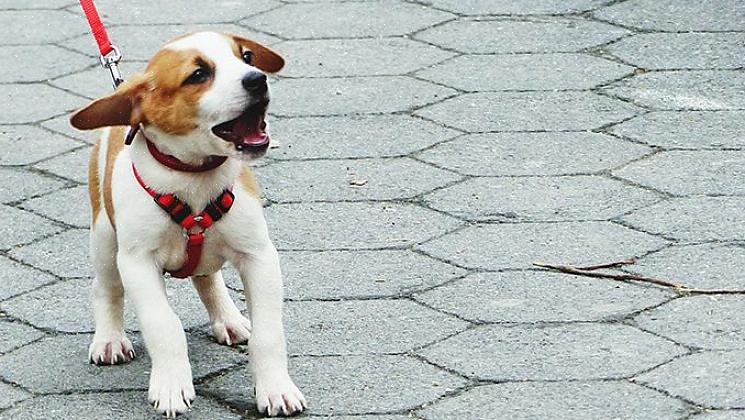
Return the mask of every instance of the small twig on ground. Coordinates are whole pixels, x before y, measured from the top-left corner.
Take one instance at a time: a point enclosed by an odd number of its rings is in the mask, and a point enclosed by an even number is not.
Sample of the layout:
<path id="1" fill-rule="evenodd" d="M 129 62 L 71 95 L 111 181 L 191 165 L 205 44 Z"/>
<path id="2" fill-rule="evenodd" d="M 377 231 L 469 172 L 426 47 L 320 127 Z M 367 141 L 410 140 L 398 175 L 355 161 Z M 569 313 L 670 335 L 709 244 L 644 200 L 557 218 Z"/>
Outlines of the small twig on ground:
<path id="1" fill-rule="evenodd" d="M 592 271 L 600 269 L 614 268 L 627 265 L 632 265 L 636 263 L 636 259 L 632 257 L 632 258 L 622 261 L 590 266 L 573 266 L 574 269 L 585 271 Z"/>
<path id="2" fill-rule="evenodd" d="M 633 264 L 635 261 L 632 259 L 625 261 L 594 266 L 580 267 L 568 265 L 557 265 L 535 262 L 532 264 L 535 266 L 568 274 L 588 277 L 609 279 L 617 281 L 633 281 L 653 284 L 674 289 L 678 293 L 682 295 L 692 295 L 699 294 L 703 295 L 720 294 L 745 294 L 745 289 L 706 289 L 692 288 L 680 283 L 675 283 L 667 280 L 631 274 L 626 274 L 606 273 L 594 271 L 603 268 L 609 268 Z"/>

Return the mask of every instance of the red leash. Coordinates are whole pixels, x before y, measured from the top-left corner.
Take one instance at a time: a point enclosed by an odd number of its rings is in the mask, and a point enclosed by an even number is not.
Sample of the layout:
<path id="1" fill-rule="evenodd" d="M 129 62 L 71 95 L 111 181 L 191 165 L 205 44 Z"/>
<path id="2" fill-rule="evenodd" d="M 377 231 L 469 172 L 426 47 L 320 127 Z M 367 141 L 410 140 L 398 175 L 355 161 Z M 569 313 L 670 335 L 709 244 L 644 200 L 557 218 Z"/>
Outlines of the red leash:
<path id="1" fill-rule="evenodd" d="M 115 88 L 124 81 L 117 65 L 122 56 L 118 48 L 111 43 L 107 30 L 101 20 L 93 0 L 79 0 L 99 49 L 100 53 L 100 61 L 102 66 L 110 71 Z"/>

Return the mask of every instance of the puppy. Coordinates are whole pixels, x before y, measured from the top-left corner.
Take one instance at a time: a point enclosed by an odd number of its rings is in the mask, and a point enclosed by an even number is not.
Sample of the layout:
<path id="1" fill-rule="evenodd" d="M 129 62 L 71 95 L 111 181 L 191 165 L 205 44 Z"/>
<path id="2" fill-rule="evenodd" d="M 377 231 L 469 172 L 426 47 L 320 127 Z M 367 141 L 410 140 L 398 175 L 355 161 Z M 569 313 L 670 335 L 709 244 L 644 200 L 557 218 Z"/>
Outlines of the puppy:
<path id="1" fill-rule="evenodd" d="M 165 45 L 150 61 L 144 73 L 136 75 L 111 94 L 89 104 L 71 116 L 71 124 L 82 131 L 104 127 L 103 136 L 93 149 L 89 169 L 89 191 L 92 210 L 91 251 L 95 273 L 92 294 L 96 331 L 89 349 L 90 361 L 99 364 L 115 364 L 129 361 L 136 355 L 122 325 L 124 292 L 133 304 L 152 363 L 149 385 L 149 400 L 158 411 L 171 418 L 187 410 L 195 396 L 185 334 L 180 321 L 168 304 L 162 274 L 169 271 L 174 277 L 190 277 L 206 308 L 216 341 L 228 345 L 248 341 L 258 411 L 271 415 L 290 415 L 304 410 L 306 401 L 288 374 L 286 348 L 281 316 L 283 295 L 278 254 L 268 235 L 258 185 L 244 161 L 264 155 L 269 143 L 264 117 L 269 101 L 266 72 L 278 72 L 285 61 L 269 48 L 239 36 L 202 31 L 181 37 Z M 244 286 L 252 323 L 241 314 L 229 295 L 220 271 L 225 261 L 237 268 Z"/>

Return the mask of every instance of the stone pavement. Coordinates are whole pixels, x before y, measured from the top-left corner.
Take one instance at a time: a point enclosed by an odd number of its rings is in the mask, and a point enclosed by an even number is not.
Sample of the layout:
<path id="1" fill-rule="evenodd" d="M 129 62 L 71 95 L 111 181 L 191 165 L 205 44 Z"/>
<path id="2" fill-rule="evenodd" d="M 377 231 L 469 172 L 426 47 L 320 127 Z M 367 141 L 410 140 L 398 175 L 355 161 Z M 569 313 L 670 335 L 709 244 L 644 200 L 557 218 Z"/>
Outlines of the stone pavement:
<path id="1" fill-rule="evenodd" d="M 271 131 L 279 146 L 255 166 L 269 201 L 267 216 L 282 257 L 287 287 L 286 317 L 292 373 L 311 403 L 306 418 L 351 420 L 456 419 L 745 419 L 745 298 L 737 295 L 681 296 L 665 289 L 550 273 L 532 268 L 531 262 L 594 264 L 640 257 L 632 272 L 677 280 L 702 288 L 745 288 L 745 22 L 745 4 L 740 0 L 428 0 L 337 1 L 266 0 L 190 2 L 101 0 L 99 5 L 125 55 L 124 74 L 133 74 L 163 41 L 185 32 L 208 28 L 241 33 L 272 45 L 287 57 L 288 67 L 274 80 Z M 109 90 L 108 74 L 97 66 L 94 45 L 74 0 L 0 0 L 0 60 L 3 70 L 0 80 L 0 200 L 4 222 L 0 226 L 0 419 L 156 418 L 146 403 L 148 361 L 132 314 L 126 315 L 140 358 L 128 365 L 98 368 L 87 364 L 86 353 L 93 327 L 88 299 L 86 164 L 94 134 L 73 131 L 66 122 L 70 111 Z M 256 417 L 244 349 L 219 346 L 210 339 L 204 311 L 188 282 L 169 281 L 169 294 L 186 327 L 199 397 L 189 419 Z M 240 282 L 229 272 L 235 300 L 242 300 Z"/>

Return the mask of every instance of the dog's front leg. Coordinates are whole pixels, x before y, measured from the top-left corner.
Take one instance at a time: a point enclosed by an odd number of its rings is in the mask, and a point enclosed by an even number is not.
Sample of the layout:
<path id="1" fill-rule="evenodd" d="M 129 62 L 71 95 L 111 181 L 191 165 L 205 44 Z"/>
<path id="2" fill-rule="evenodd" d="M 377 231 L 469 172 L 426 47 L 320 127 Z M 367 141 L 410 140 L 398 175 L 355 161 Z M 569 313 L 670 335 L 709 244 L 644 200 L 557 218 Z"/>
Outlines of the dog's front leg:
<path id="1" fill-rule="evenodd" d="M 157 411 L 171 418 L 187 411 L 195 396 L 185 334 L 181 322 L 168 304 L 164 282 L 159 269 L 152 254 L 142 253 L 127 253 L 119 251 L 118 263 L 125 291 L 134 306 L 152 364 L 149 386 L 149 400 Z"/>
<path id="2" fill-rule="evenodd" d="M 306 405 L 305 398 L 292 381 L 288 372 L 286 347 L 282 319 L 283 291 L 278 254 L 275 247 L 270 243 L 259 251 L 243 256 L 237 265 L 243 282 L 247 301 L 250 305 L 250 314 L 253 326 L 252 336 L 249 341 L 249 349 L 254 379 L 257 409 L 261 412 L 273 416 L 280 414 L 288 415 L 303 411 Z"/>

